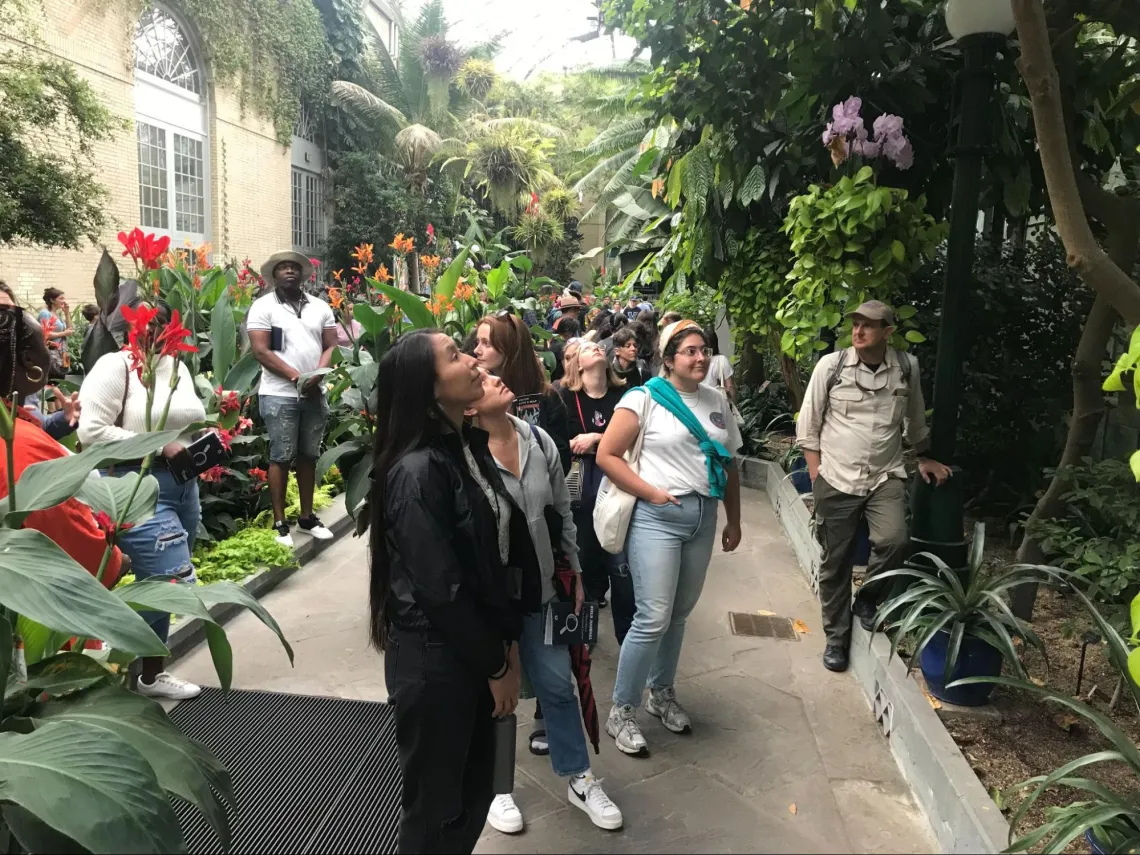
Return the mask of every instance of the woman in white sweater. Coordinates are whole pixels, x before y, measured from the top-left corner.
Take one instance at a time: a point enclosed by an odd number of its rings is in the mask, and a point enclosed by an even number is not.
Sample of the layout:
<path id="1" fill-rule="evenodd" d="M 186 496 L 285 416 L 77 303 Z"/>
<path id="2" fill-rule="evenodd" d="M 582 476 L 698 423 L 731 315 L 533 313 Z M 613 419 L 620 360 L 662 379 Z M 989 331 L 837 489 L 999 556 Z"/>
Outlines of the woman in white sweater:
<path id="1" fill-rule="evenodd" d="M 154 576 L 175 576 L 188 581 L 195 580 L 191 556 L 201 513 L 197 478 L 180 485 L 169 471 L 168 461 L 182 451 L 191 438 L 188 430 L 176 441 L 169 443 L 155 459 L 151 471 L 159 483 L 160 492 L 154 517 L 120 534 L 119 546 L 131 558 L 133 572 L 138 579 Z M 101 357 L 84 380 L 80 390 L 81 412 L 77 437 L 84 446 L 132 437 L 147 431 L 147 391 L 133 370 L 127 353 L 122 351 Z M 205 410 L 196 393 L 192 376 L 182 361 L 165 356 L 157 367 L 150 426 L 155 430 L 170 397 L 170 407 L 165 426 L 166 430 L 184 430 L 205 420 Z M 138 690 L 143 695 L 181 700 L 198 696 L 201 688 L 163 671 L 163 658 L 142 658 Z M 170 614 L 142 612 L 158 636 L 165 642 L 169 633 Z M 104 476 L 117 477 L 140 470 L 142 460 L 118 464 Z M 169 322 L 169 308 L 160 303 L 159 326 Z M 170 392 L 171 371 L 179 371 L 178 387 Z"/>

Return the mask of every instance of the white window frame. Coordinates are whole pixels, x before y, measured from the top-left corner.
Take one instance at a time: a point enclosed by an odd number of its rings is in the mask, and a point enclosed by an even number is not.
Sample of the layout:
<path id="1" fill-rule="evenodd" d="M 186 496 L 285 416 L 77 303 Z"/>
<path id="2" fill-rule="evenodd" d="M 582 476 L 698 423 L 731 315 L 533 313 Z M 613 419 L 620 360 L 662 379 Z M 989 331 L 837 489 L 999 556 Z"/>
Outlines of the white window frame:
<path id="1" fill-rule="evenodd" d="M 139 224 L 144 230 L 171 237 L 173 245 L 181 245 L 188 241 L 192 246 L 207 243 L 211 230 L 211 172 L 207 104 L 204 94 L 199 94 L 135 67 L 135 123 L 160 130 L 164 150 L 166 227 L 146 223 L 142 213 L 147 199 L 144 193 L 143 177 L 154 178 L 144 171 L 150 166 L 140 151 L 139 172 L 136 184 L 139 194 Z M 201 228 L 197 229 L 178 223 L 176 161 L 176 136 L 199 144 L 201 149 L 200 175 L 193 176 L 201 182 Z M 205 91 L 204 70 L 194 50 L 190 54 L 197 66 L 198 88 Z M 167 10 L 161 9 L 178 23 L 184 38 L 189 38 L 186 28 Z M 140 129 L 136 127 L 136 146 Z"/>
<path id="2" fill-rule="evenodd" d="M 327 186 L 325 175 L 326 158 L 319 131 L 306 107 L 302 105 L 292 138 L 290 188 L 291 239 L 294 250 L 309 256 L 317 256 L 323 252 L 328 233 Z"/>

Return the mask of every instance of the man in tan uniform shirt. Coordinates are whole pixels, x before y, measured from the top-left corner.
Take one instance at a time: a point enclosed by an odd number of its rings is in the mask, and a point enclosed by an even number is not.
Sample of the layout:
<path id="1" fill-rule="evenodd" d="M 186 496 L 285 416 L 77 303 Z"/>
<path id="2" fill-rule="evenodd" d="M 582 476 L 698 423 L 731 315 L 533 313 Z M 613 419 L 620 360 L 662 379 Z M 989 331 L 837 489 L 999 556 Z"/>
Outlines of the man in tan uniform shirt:
<path id="1" fill-rule="evenodd" d="M 816 535 L 823 549 L 819 585 L 826 645 L 823 662 L 828 669 L 841 672 L 847 668 L 851 629 L 852 548 L 861 518 L 867 518 L 872 549 L 866 580 L 902 564 L 909 539 L 905 515 L 907 477 L 903 463 L 903 434 L 919 454 L 919 471 L 926 480 L 942 483 L 951 475 L 950 468 L 923 455 L 930 439 L 916 358 L 887 346 L 895 324 L 894 310 L 879 301 L 868 301 L 852 312 L 852 347 L 820 358 L 812 374 L 797 423 L 797 443 L 802 448 L 812 481 L 815 504 Z M 886 590 L 861 589 L 853 607 L 865 629 L 874 630 L 872 619 Z"/>

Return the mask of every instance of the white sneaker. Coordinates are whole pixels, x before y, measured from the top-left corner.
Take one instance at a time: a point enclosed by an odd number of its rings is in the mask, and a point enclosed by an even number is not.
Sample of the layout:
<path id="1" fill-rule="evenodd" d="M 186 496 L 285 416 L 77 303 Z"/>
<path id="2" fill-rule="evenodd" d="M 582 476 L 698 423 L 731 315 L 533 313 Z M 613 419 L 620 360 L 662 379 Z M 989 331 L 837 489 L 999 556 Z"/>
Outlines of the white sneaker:
<path id="1" fill-rule="evenodd" d="M 290 533 L 290 529 L 287 523 L 282 522 L 274 524 L 273 528 L 276 533 L 275 541 L 284 546 L 292 548 L 295 545 Z"/>
<path id="2" fill-rule="evenodd" d="M 137 683 L 137 693 L 143 696 L 179 700 L 193 699 L 201 693 L 201 687 L 176 677 L 167 672 L 162 672 L 155 677 L 154 683 L 146 684 L 141 677 Z"/>
<path id="3" fill-rule="evenodd" d="M 308 519 L 302 519 L 298 520 L 298 525 L 300 529 L 314 538 L 320 540 L 329 540 L 334 537 L 333 533 L 319 520 L 315 514 L 311 514 Z"/>
<path id="4" fill-rule="evenodd" d="M 651 689 L 645 708 L 648 713 L 661 719 L 666 728 L 675 733 L 682 734 L 692 733 L 690 718 L 682 706 L 676 701 L 675 690 L 671 687 Z"/>
<path id="5" fill-rule="evenodd" d="M 583 775 L 570 778 L 568 788 L 568 801 L 587 813 L 595 826 L 607 830 L 617 830 L 623 827 L 623 818 L 620 810 L 610 799 L 602 789 L 600 780 L 594 777 L 592 773 L 588 772 Z"/>
<path id="6" fill-rule="evenodd" d="M 611 708 L 606 724 L 606 732 L 615 739 L 615 743 L 618 749 L 624 753 L 632 755 L 644 756 L 648 755 L 648 747 L 645 739 L 636 720 L 636 710 L 630 705 L 621 706 L 615 705 Z"/>
<path id="7" fill-rule="evenodd" d="M 501 794 L 496 796 L 491 805 L 487 819 L 488 823 L 499 832 L 507 834 L 516 834 L 522 831 L 524 827 L 524 819 L 511 794 Z"/>

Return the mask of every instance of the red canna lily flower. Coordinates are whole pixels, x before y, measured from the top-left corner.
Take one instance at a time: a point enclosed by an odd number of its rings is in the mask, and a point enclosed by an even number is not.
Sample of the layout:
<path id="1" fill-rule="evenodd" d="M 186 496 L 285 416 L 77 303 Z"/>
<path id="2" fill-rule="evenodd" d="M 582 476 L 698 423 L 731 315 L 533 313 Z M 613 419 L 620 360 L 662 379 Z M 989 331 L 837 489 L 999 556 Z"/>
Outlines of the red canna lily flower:
<path id="1" fill-rule="evenodd" d="M 263 483 L 267 481 L 268 476 L 266 470 L 255 467 L 249 470 L 249 475 L 255 480 Z"/>
<path id="2" fill-rule="evenodd" d="M 176 308 L 172 313 L 170 321 L 160 333 L 155 342 L 160 357 L 170 356 L 174 357 L 183 352 L 197 352 L 199 348 L 185 340 L 192 335 L 192 331 L 182 326 L 179 312 Z"/>
<path id="3" fill-rule="evenodd" d="M 219 483 L 226 471 L 222 466 L 217 465 L 199 474 L 199 478 L 203 481 L 211 483 Z"/>
<path id="4" fill-rule="evenodd" d="M 120 232 L 117 239 L 124 246 L 123 257 L 129 256 L 133 259 L 140 270 L 150 270 L 159 269 L 161 256 L 166 253 L 170 245 L 170 236 L 156 237 L 153 233 L 145 234 L 137 227 L 129 233 Z"/>
<path id="5" fill-rule="evenodd" d="M 121 313 L 128 326 L 127 343 L 125 347 L 130 356 L 130 368 L 134 370 L 141 380 L 143 376 L 143 370 L 147 363 L 148 354 L 151 347 L 151 325 L 160 310 L 141 303 L 137 308 L 133 309 L 129 306 L 121 306 Z"/>
<path id="6" fill-rule="evenodd" d="M 427 242 L 429 245 L 434 244 L 436 239 L 435 230 L 433 224 L 429 223 L 427 226 L 426 230 L 428 238 Z"/>
<path id="7" fill-rule="evenodd" d="M 113 542 L 116 533 L 116 526 L 114 520 L 104 511 L 99 511 L 94 515 L 97 526 L 103 533 L 108 543 Z M 123 523 L 117 527 L 118 532 L 126 531 L 134 526 L 130 523 Z"/>

